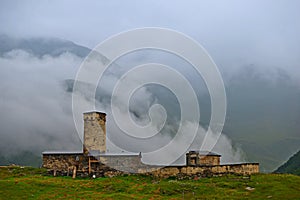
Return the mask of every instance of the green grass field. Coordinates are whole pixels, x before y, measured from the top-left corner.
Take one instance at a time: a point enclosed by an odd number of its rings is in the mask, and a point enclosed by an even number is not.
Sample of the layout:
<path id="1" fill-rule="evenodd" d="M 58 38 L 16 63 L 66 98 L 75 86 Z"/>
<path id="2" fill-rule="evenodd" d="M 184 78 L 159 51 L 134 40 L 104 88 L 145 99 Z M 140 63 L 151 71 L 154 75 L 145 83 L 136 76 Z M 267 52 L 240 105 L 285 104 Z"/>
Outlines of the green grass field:
<path id="1" fill-rule="evenodd" d="M 108 178 L 85 179 L 81 178 L 72 179 L 71 177 L 53 177 L 45 175 L 46 170 L 26 167 L 0 167 L 0 199 L 300 199 L 300 176 L 284 174 L 263 174 L 253 175 L 249 178 L 230 175 L 221 177 L 203 178 L 196 180 L 176 180 L 175 178 L 161 179 L 139 175 L 123 176 Z"/>

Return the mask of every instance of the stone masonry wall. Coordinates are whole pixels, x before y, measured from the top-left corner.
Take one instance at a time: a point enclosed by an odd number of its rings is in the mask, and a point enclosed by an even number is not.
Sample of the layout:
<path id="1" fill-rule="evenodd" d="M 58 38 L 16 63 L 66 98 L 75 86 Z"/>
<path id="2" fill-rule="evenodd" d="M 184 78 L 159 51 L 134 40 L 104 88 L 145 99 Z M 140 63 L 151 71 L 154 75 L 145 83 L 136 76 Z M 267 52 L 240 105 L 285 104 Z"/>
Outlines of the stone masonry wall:
<path id="1" fill-rule="evenodd" d="M 76 166 L 77 170 L 85 171 L 87 170 L 88 162 L 87 158 L 82 154 L 46 154 L 48 155 L 43 155 L 43 167 L 47 169 L 49 169 L 61 171 L 69 171 L 71 167 L 72 168 Z"/>
<path id="2" fill-rule="evenodd" d="M 259 164 L 257 163 L 244 163 L 242 164 L 221 165 L 215 166 L 170 166 L 162 168 L 155 170 L 155 168 L 149 169 L 141 169 L 140 168 L 139 173 L 141 173 L 158 177 L 165 178 L 172 176 L 179 176 L 183 177 L 190 176 L 211 176 L 213 175 L 232 174 L 249 175 L 259 173 Z"/>
<path id="3" fill-rule="evenodd" d="M 220 165 L 220 157 L 216 156 L 204 156 L 200 155 L 200 165 Z"/>

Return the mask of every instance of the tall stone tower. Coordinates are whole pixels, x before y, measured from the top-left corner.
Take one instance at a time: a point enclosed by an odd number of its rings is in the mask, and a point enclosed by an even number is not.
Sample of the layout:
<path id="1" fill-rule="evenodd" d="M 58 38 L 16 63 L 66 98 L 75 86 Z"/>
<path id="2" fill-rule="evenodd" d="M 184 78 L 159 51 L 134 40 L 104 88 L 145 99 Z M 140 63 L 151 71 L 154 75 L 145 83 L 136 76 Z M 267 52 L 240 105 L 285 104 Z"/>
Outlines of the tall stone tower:
<path id="1" fill-rule="evenodd" d="M 107 152 L 106 151 L 106 115 L 107 114 L 99 112 L 93 111 L 91 112 L 87 112 L 83 114 L 84 122 L 84 142 L 83 147 L 84 153 L 99 151 L 101 153 Z"/>

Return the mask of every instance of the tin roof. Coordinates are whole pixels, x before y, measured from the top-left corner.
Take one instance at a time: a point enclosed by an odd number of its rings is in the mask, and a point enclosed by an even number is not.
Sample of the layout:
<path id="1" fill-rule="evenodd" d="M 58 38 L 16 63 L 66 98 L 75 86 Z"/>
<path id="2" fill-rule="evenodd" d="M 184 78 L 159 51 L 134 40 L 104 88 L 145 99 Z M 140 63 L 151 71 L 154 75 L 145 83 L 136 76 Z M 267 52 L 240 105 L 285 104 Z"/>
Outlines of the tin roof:
<path id="1" fill-rule="evenodd" d="M 83 152 L 81 151 L 46 151 L 42 152 L 43 155 L 48 154 L 56 155 L 59 154 L 64 155 L 69 154 L 67 155 L 72 154 L 83 154 Z"/>
<path id="2" fill-rule="evenodd" d="M 96 150 L 91 150 L 90 152 L 89 150 L 88 156 L 100 156 L 104 157 L 117 156 L 141 156 L 141 153 L 124 152 L 116 153 L 100 153 L 100 151 Z"/>

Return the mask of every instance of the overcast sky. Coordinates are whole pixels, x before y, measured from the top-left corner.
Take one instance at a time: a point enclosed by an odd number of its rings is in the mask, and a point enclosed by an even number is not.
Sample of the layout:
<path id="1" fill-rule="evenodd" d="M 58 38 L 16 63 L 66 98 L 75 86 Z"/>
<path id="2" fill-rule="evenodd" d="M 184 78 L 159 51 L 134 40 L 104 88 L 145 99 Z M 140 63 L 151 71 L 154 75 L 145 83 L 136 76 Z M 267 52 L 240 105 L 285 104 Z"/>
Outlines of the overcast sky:
<path id="1" fill-rule="evenodd" d="M 158 27 L 170 28 L 186 34 L 195 39 L 206 48 L 218 66 L 232 67 L 251 64 L 291 69 L 295 70 L 300 62 L 300 22 L 300 1 L 294 0 L 254 0 L 242 1 L 238 0 L 216 1 L 139 1 L 86 1 L 66 0 L 38 1 L 28 0 L 24 1 L 12 0 L 1 0 L 0 5 L 0 33 L 21 37 L 42 36 L 56 37 L 69 40 L 81 45 L 93 48 L 99 43 L 110 36 L 129 29 L 153 26 Z M 291 74 L 299 73 L 298 71 Z"/>
<path id="2" fill-rule="evenodd" d="M 276 0 L 255 0 L 241 1 L 237 0 L 217 1 L 176 1 L 172 0 L 166 1 L 91 1 L 62 0 L 42 1 L 25 0 L 27 1 L 15 0 L 2 0 L 0 3 L 0 32 L 17 36 L 47 36 L 64 38 L 92 48 L 99 42 L 111 35 L 129 29 L 148 26 L 156 26 L 169 28 L 177 30 L 187 34 L 202 42 L 213 40 L 220 40 L 223 42 L 231 42 L 239 40 L 240 44 L 261 42 L 268 43 L 269 40 L 278 40 L 274 45 L 281 45 L 282 42 L 291 46 L 299 42 L 300 26 L 299 20 L 300 16 L 299 8 L 300 2 L 296 0 Z"/>

